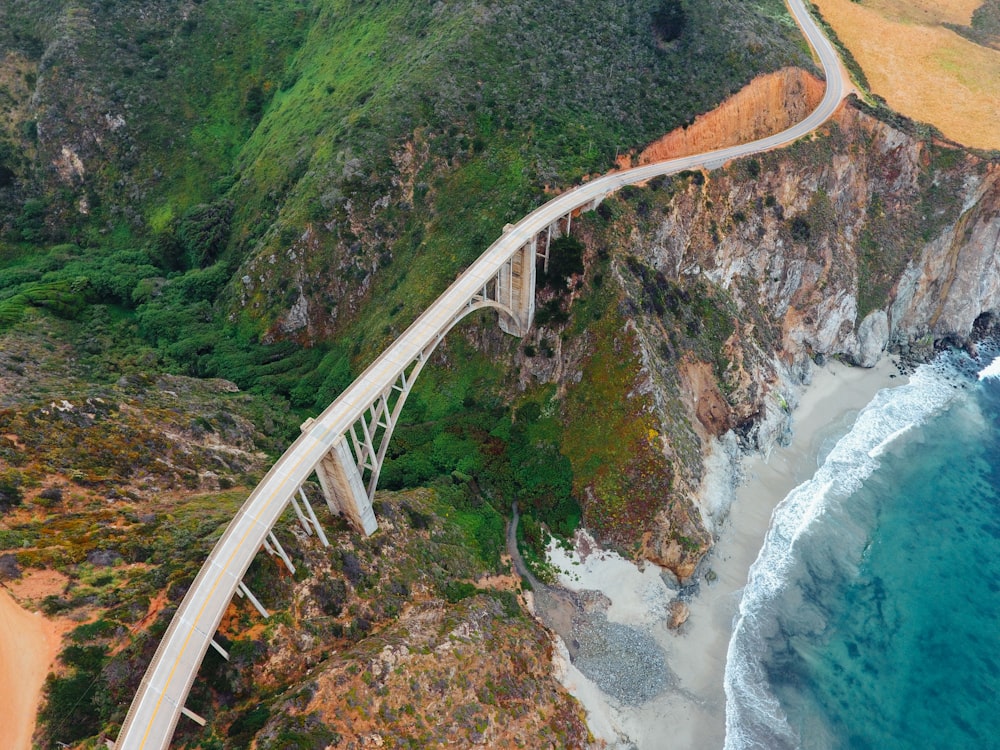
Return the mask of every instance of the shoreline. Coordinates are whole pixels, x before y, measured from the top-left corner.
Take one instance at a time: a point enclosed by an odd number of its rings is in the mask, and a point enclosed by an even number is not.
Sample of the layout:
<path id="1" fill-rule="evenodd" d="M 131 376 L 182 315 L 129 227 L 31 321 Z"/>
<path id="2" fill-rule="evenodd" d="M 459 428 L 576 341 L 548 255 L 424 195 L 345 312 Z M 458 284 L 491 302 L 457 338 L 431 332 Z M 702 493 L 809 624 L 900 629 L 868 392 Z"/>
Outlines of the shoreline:
<path id="1" fill-rule="evenodd" d="M 611 748 L 674 748 L 678 750 L 722 748 L 725 738 L 725 698 L 723 684 L 729 642 L 743 587 L 762 546 L 774 508 L 796 486 L 811 477 L 826 454 L 850 428 L 858 414 L 882 388 L 905 384 L 908 378 L 898 375 L 897 358 L 886 356 L 872 369 L 847 366 L 832 360 L 822 367 L 813 367 L 811 383 L 802 389 L 797 407 L 792 410 L 792 438 L 788 446 L 773 448 L 768 455 L 743 455 L 737 467 L 730 466 L 719 443 L 706 467 L 705 493 L 731 493 L 732 503 L 714 545 L 696 574 L 697 593 L 682 596 L 691 615 L 677 632 L 666 629 L 667 604 L 679 593 L 667 585 L 654 564 L 638 567 L 606 551 L 582 557 L 551 547 L 551 560 L 561 571 L 559 582 L 570 590 L 600 589 L 611 601 L 607 619 L 646 628 L 663 650 L 673 678 L 669 689 L 641 706 L 622 706 L 610 698 L 570 663 L 565 646 L 559 640 L 554 660 L 558 678 L 585 707 L 591 732 Z"/>

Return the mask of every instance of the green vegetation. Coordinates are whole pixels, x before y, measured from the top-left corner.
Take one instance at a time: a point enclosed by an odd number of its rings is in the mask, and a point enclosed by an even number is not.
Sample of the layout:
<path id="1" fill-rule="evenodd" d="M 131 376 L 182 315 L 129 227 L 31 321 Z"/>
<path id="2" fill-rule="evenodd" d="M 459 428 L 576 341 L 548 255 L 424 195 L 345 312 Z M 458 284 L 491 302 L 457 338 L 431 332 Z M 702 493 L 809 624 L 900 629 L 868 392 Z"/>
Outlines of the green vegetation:
<path id="1" fill-rule="evenodd" d="M 626 259 L 627 266 L 640 282 L 642 291 L 640 299 L 645 312 L 656 314 L 666 325 L 667 340 L 663 344 L 663 353 L 667 361 L 678 361 L 686 351 L 714 365 L 717 382 L 725 384 L 729 363 L 725 351 L 725 345 L 736 329 L 737 313 L 735 306 L 724 290 L 699 277 L 685 283 L 667 279 L 662 272 L 652 270 L 633 255 Z"/>
<path id="2" fill-rule="evenodd" d="M 23 492 L 21 486 L 23 482 L 23 478 L 20 472 L 14 469 L 8 469 L 0 473 L 0 514 L 8 511 L 14 507 L 21 504 L 23 497 Z"/>
<path id="3" fill-rule="evenodd" d="M 464 368 L 452 370 L 431 365 L 417 382 L 389 448 L 380 485 L 389 489 L 431 484 L 450 507 L 453 519 L 467 528 L 485 562 L 497 564 L 502 546 L 504 522 L 512 499 L 519 500 L 523 512 L 542 521 L 559 534 L 570 535 L 580 521 L 580 510 L 572 491 L 572 473 L 567 459 L 560 452 L 560 422 L 552 407 L 550 389 L 541 390 L 523 401 L 513 417 L 499 397 L 503 387 L 498 366 L 459 336 L 452 337 L 447 348 L 447 359 L 466 362 Z M 504 341 L 508 348 L 517 343 Z"/>
<path id="4" fill-rule="evenodd" d="M 1000 0 L 986 0 L 973 12 L 970 24 L 966 26 L 954 24 L 943 24 L 948 28 L 978 44 L 996 49 L 1000 48 Z"/>
<path id="5" fill-rule="evenodd" d="M 609 164 L 621 148 L 642 143 L 706 109 L 758 72 L 796 59 L 794 33 L 765 19 L 783 12 L 777 0 L 758 8 L 720 10 L 669 2 L 623 7 L 508 4 L 486 15 L 464 5 L 440 9 L 401 1 L 348 7 L 344 2 L 260 3 L 251 8 L 218 0 L 197 4 L 184 18 L 107 3 L 81 15 L 60 1 L 7 9 L 6 42 L 25 56 L 25 81 L 45 81 L 55 114 L 87 92 L 94 100 L 82 111 L 111 130 L 101 169 L 84 175 L 87 214 L 76 209 L 77 193 L 36 170 L 75 122 L 49 117 L 35 162 L 15 174 L 0 254 L 0 330 L 11 328 L 31 309 L 43 309 L 76 321 L 90 305 L 109 305 L 125 315 L 110 325 L 119 350 L 146 350 L 158 370 L 228 378 L 245 390 L 286 399 L 299 417 L 324 405 L 405 321 L 410 319 L 513 218 L 532 206 L 544 184 L 565 184 Z M 336 314 L 340 343 L 313 337 L 310 350 L 273 342 L 273 328 L 300 293 L 284 279 L 305 274 L 305 297 L 334 313 L 364 286 L 389 303 L 364 307 L 360 314 Z M 78 44 L 73 66 L 79 85 L 70 88 L 53 70 L 35 70 L 33 62 L 58 39 L 56 58 Z M 246 271 L 247 258 L 268 258 L 267 272 L 247 290 L 233 279 Z M 309 226 L 316 246 L 290 268 L 286 249 Z M 27 121 L 7 138 L 27 145 L 39 131 Z M 73 238 L 76 244 L 38 248 L 48 238 Z M 337 285 L 322 280 L 332 267 L 347 273 Z M 686 64 L 695 49 L 703 64 Z M 86 169 L 93 155 L 79 152 Z M 370 286 L 371 268 L 381 269 Z"/>
<path id="6" fill-rule="evenodd" d="M 603 537 L 628 549 L 648 526 L 672 484 L 672 470 L 660 454 L 658 423 L 652 413 L 651 402 L 636 392 L 640 374 L 640 361 L 632 334 L 624 330 L 624 321 L 618 314 L 607 314 L 592 326 L 591 332 L 601 340 L 585 365 L 581 384 L 571 389 L 566 398 L 563 449 L 573 468 L 574 489 L 577 496 L 586 498 L 585 515 L 586 525 Z"/>
<path id="7" fill-rule="evenodd" d="M 178 215 L 221 188 L 215 181 L 226 172 L 280 81 L 288 55 L 295 50 L 310 19 L 310 3 L 263 0 L 250 5 L 219 0 L 206 0 L 181 11 L 174 3 L 158 0 L 140 6 L 112 2 L 82 6 L 62 0 L 6 5 L 0 27 L 0 47 L 15 53 L 8 61 L 20 73 L 26 94 L 39 93 L 39 107 L 13 119 L 5 135 L 31 157 L 12 167 L 15 177 L 0 211 L 0 225 L 15 220 L 21 206 L 22 239 L 69 238 L 101 244 L 107 221 L 127 237 L 148 217 L 154 226 L 165 217 Z M 85 169 L 70 185 L 45 169 L 66 144 L 72 144 Z M 87 195 L 89 214 L 78 211 L 79 193 Z M 86 128 L 92 135 L 79 137 Z"/>
<path id="8" fill-rule="evenodd" d="M 683 34 L 686 23 L 686 18 L 683 6 L 680 0 L 663 0 L 653 14 L 653 27 L 662 42 L 670 42 L 676 40 Z"/>
<path id="9" fill-rule="evenodd" d="M 560 290 L 564 290 L 567 284 L 567 280 L 574 275 L 583 275 L 584 271 L 583 254 L 585 249 L 583 243 L 573 235 L 558 238 L 552 241 L 550 248 L 550 258 L 547 271 L 540 274 L 538 280 L 538 284 Z"/>
<path id="10" fill-rule="evenodd" d="M 99 697 L 104 686 L 101 671 L 107 655 L 107 648 L 103 646 L 85 646 L 71 645 L 61 652 L 61 660 L 69 669 L 69 674 L 59 677 L 49 674 L 45 687 L 47 699 L 39 717 L 39 721 L 49 726 L 52 733 L 68 743 L 78 741 L 98 733 L 107 714 L 107 707 L 98 705 Z"/>

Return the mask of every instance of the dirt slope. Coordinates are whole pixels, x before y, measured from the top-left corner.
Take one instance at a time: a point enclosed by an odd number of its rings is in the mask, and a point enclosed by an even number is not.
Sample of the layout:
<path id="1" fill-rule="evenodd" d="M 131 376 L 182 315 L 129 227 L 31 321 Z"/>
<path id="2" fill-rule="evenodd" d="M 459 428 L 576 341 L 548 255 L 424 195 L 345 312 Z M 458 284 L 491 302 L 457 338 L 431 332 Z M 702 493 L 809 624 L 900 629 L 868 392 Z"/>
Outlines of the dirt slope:
<path id="1" fill-rule="evenodd" d="M 21 608 L 5 588 L 0 588 L 0 745 L 9 750 L 30 750 L 36 710 L 45 678 L 59 650 L 61 630 L 57 624 L 47 620 L 40 615 Z"/>

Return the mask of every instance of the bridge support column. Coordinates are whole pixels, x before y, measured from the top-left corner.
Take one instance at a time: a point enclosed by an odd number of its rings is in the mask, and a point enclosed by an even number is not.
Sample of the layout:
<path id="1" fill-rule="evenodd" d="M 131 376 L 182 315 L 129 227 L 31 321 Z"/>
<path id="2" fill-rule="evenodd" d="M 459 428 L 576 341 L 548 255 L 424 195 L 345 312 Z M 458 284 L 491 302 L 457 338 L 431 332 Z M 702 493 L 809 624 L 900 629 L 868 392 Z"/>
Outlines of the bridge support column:
<path id="1" fill-rule="evenodd" d="M 297 497 L 293 493 L 290 503 L 298 520 L 300 525 L 305 533 L 310 536 L 314 533 L 310 522 L 306 517 L 299 504 Z"/>
<path id="2" fill-rule="evenodd" d="M 511 258 L 509 274 L 510 278 L 509 305 L 513 315 L 513 320 L 501 316 L 499 322 L 501 329 L 506 333 L 520 337 L 526 335 L 533 322 L 535 307 L 535 297 L 536 275 L 535 259 L 537 251 L 537 236 L 533 238 L 516 252 Z"/>
<path id="3" fill-rule="evenodd" d="M 210 645 L 227 661 L 231 660 L 228 651 L 226 650 L 213 638 L 210 642 Z"/>
<path id="4" fill-rule="evenodd" d="M 346 436 L 342 435 L 314 469 L 330 511 L 334 514 L 342 513 L 355 530 L 367 536 L 371 535 L 378 527 L 365 484 L 346 440 Z M 304 492 L 300 488 L 299 493 L 310 522 L 324 546 L 329 547 L 329 543 Z M 313 422 L 313 418 L 307 418 L 300 428 L 304 433 Z"/>
<path id="5" fill-rule="evenodd" d="M 548 272 L 550 252 L 550 247 L 553 234 L 553 225 L 550 224 L 547 228 L 546 233 L 545 249 L 542 254 L 543 260 L 543 271 L 546 275 Z"/>
<path id="6" fill-rule="evenodd" d="M 253 594 L 246 585 L 246 584 L 241 581 L 238 586 L 236 593 L 241 597 L 246 597 L 264 619 L 269 619 L 269 614 L 262 604 Z"/>
<path id="7" fill-rule="evenodd" d="M 344 515 L 355 530 L 368 536 L 375 532 L 378 526 L 365 485 L 345 437 L 341 436 L 334 445 L 331 451 L 324 456 L 315 470 L 329 507 L 333 513 L 340 512 Z"/>
<path id="8" fill-rule="evenodd" d="M 311 504 L 300 486 L 299 492 L 305 511 L 308 515 L 308 519 L 324 547 L 331 546 L 325 533 L 316 516 Z M 294 503 L 294 495 L 293 500 Z"/>
<path id="9" fill-rule="evenodd" d="M 199 715 L 187 708 L 182 706 L 181 709 L 181 713 L 188 718 L 196 723 L 200 726 L 204 727 L 207 723 L 205 719 Z"/>
<path id="10" fill-rule="evenodd" d="M 284 563 L 289 572 L 294 576 L 295 572 L 295 568 L 290 559 L 272 530 L 264 540 L 263 545 L 268 553 L 279 557 Z"/>

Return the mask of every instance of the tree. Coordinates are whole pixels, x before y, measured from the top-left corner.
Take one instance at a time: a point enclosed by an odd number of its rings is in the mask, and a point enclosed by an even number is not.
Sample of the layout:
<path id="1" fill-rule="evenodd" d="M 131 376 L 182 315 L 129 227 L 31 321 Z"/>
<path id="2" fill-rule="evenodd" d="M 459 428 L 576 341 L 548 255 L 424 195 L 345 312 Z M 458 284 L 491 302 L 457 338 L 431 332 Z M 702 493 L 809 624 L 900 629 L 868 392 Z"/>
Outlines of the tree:
<path id="1" fill-rule="evenodd" d="M 22 482 L 21 474 L 14 470 L 9 470 L 4 472 L 0 472 L 0 513 L 4 513 L 21 504 L 23 496 L 20 486 Z"/>
<path id="2" fill-rule="evenodd" d="M 584 244 L 574 236 L 565 236 L 552 241 L 549 250 L 548 272 L 543 275 L 541 280 L 545 286 L 556 288 L 565 285 L 566 279 L 575 274 L 580 274 L 584 273 L 583 256 Z"/>
<path id="3" fill-rule="evenodd" d="M 686 17 L 680 0 L 664 0 L 653 14 L 653 29 L 662 42 L 670 42 L 680 37 L 684 30 L 686 23 Z"/>
<path id="4" fill-rule="evenodd" d="M 209 204 L 198 204 L 186 211 L 177 224 L 176 238 L 183 250 L 189 268 L 203 268 L 211 265 L 225 248 L 229 238 L 230 227 L 234 206 L 231 200 L 222 200 Z"/>

